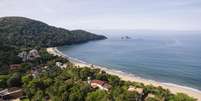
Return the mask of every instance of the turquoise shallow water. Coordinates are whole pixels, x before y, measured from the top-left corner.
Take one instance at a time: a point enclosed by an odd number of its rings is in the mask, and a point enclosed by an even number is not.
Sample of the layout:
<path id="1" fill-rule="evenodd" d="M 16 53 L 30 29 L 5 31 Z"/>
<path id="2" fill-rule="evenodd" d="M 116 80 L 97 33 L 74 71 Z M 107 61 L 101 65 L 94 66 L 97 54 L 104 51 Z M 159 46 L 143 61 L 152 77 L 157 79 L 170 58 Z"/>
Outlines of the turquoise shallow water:
<path id="1" fill-rule="evenodd" d="M 161 32 L 123 32 L 127 34 L 121 34 L 117 32 L 111 32 L 113 33 L 108 35 L 108 40 L 95 41 L 77 45 L 67 46 L 58 47 L 59 50 L 65 54 L 69 55 L 69 56 L 77 58 L 86 62 L 105 66 L 109 68 L 115 69 L 134 74 L 145 78 L 169 83 L 173 83 L 194 88 L 201 90 L 201 33 L 197 32 L 169 32 L 170 34 L 165 33 Z M 126 40 L 122 40 L 121 37 L 125 35 L 129 35 L 133 39 Z"/>

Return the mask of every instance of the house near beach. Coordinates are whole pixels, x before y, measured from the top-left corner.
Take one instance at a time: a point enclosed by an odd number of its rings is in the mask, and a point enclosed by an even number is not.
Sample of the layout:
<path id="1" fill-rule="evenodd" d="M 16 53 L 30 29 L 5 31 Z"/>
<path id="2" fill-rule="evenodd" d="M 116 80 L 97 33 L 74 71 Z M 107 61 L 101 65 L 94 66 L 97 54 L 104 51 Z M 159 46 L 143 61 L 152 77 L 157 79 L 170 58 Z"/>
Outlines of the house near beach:
<path id="1" fill-rule="evenodd" d="M 105 82 L 106 81 L 98 80 L 91 80 L 90 83 L 91 87 L 94 88 L 98 88 L 102 90 L 109 91 L 110 90 L 112 86 Z"/>
<path id="2" fill-rule="evenodd" d="M 131 92 L 137 92 L 140 96 L 135 99 L 138 101 L 142 101 L 142 99 L 144 95 L 144 89 L 142 88 L 138 88 L 133 86 L 129 86 L 128 91 Z"/>
<path id="3" fill-rule="evenodd" d="M 13 99 L 17 99 L 23 96 L 23 90 L 19 88 L 15 87 L 7 89 L 5 89 L 0 91 L 0 101 L 2 100 L 3 101 L 9 101 Z"/>
<path id="4" fill-rule="evenodd" d="M 19 64 L 12 64 L 8 67 L 10 67 L 10 70 L 17 70 L 21 68 L 21 65 Z"/>
<path id="5" fill-rule="evenodd" d="M 147 97 L 146 95 L 145 101 L 149 98 L 155 98 L 155 95 L 154 95 L 150 93 L 148 93 Z"/>
<path id="6" fill-rule="evenodd" d="M 60 67 L 62 69 L 66 68 L 67 66 L 68 65 L 60 62 L 56 62 L 56 66 Z"/>
<path id="7" fill-rule="evenodd" d="M 143 94 L 143 88 L 139 88 L 131 86 L 129 86 L 128 91 L 133 92 L 134 91 L 140 94 Z"/>

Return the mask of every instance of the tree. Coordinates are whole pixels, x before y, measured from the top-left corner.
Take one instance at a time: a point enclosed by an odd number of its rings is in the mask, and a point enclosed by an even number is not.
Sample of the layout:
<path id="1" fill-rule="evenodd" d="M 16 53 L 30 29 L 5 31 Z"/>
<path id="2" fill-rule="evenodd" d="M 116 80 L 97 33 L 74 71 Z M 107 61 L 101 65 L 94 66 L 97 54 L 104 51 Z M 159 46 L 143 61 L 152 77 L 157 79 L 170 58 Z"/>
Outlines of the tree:
<path id="1" fill-rule="evenodd" d="M 69 94 L 66 90 L 62 95 L 61 99 L 62 97 L 62 101 L 70 101 L 68 100 Z"/>
<path id="2" fill-rule="evenodd" d="M 83 101 L 82 98 L 81 94 L 79 93 L 81 92 L 71 92 L 69 96 L 69 101 Z"/>
<path id="3" fill-rule="evenodd" d="M 7 85 L 10 87 L 18 87 L 22 85 L 21 78 L 21 77 L 20 73 L 16 72 L 18 73 L 14 73 L 7 81 Z"/>
<path id="4" fill-rule="evenodd" d="M 92 74 L 91 69 L 86 67 L 86 68 L 81 69 L 80 74 L 80 78 L 83 80 L 87 80 L 87 77 L 89 77 L 93 76 L 93 72 Z"/>
<path id="5" fill-rule="evenodd" d="M 97 90 L 94 92 L 88 93 L 86 100 L 87 101 L 111 101 L 111 100 L 106 92 L 101 90 Z"/>
<path id="6" fill-rule="evenodd" d="M 38 90 L 33 98 L 33 101 L 45 101 L 45 99 L 43 91 L 39 90 Z"/>
<path id="7" fill-rule="evenodd" d="M 140 95 L 138 93 L 134 92 L 129 92 L 127 91 L 123 93 L 123 100 L 121 101 L 139 101 L 140 97 Z"/>
<path id="8" fill-rule="evenodd" d="M 160 101 L 158 99 L 151 97 L 150 97 L 145 100 L 146 101 Z"/>
<path id="9" fill-rule="evenodd" d="M 23 63 L 22 62 L 20 71 L 24 73 L 28 70 L 32 68 L 31 67 L 29 64 Z"/>
<path id="10" fill-rule="evenodd" d="M 120 85 L 120 78 L 117 76 L 109 75 L 108 80 L 109 82 L 112 86 L 116 86 Z"/>
<path id="11" fill-rule="evenodd" d="M 26 75 L 22 77 L 22 81 L 25 87 L 26 86 L 27 86 L 32 79 L 29 75 Z"/>
<path id="12" fill-rule="evenodd" d="M 6 88 L 7 86 L 7 82 L 6 82 L 8 78 L 8 75 L 0 75 L 0 88 Z"/>
<path id="13" fill-rule="evenodd" d="M 188 95 L 181 93 L 177 93 L 177 94 L 171 97 L 170 100 L 171 101 L 196 101 L 196 99 L 188 96 Z"/>

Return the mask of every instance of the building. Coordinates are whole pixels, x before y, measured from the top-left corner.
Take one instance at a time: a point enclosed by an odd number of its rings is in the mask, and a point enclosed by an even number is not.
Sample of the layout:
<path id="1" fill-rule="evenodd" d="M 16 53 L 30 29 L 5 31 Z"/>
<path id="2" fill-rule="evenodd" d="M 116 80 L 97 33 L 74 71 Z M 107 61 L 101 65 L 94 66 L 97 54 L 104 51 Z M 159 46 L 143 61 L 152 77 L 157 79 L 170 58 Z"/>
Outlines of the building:
<path id="1" fill-rule="evenodd" d="M 40 57 L 39 52 L 35 49 L 33 49 L 28 52 L 24 51 L 18 54 L 19 57 L 22 58 L 23 61 L 33 60 Z"/>
<path id="2" fill-rule="evenodd" d="M 108 91 L 111 89 L 111 85 L 110 85 L 104 81 L 98 80 L 92 80 L 91 79 L 90 84 L 92 88 L 97 88 Z"/>
<path id="3" fill-rule="evenodd" d="M 40 57 L 39 53 L 36 49 L 32 49 L 31 51 L 30 49 L 28 56 L 27 55 L 28 59 L 29 60 L 33 60 Z"/>
<path id="4" fill-rule="evenodd" d="M 59 68 L 63 69 L 67 67 L 67 64 L 64 64 L 60 62 L 56 62 L 56 66 L 61 67 Z"/>
<path id="5" fill-rule="evenodd" d="M 150 99 L 153 99 L 159 101 L 166 101 L 165 97 L 161 96 L 154 95 L 153 93 L 148 93 L 144 100 L 145 101 L 150 101 Z"/>
<path id="6" fill-rule="evenodd" d="M 12 99 L 17 99 L 23 96 L 23 92 L 22 89 L 14 87 L 13 88 L 5 89 L 0 91 L 0 101 L 3 100 L 4 101 L 8 101 Z"/>
<path id="7" fill-rule="evenodd" d="M 128 91 L 133 92 L 137 92 L 139 95 L 140 96 L 136 98 L 136 101 L 144 101 L 142 100 L 144 95 L 144 91 L 143 88 L 138 88 L 131 86 L 128 88 Z"/>
<path id="8" fill-rule="evenodd" d="M 23 62 L 27 61 L 27 53 L 28 52 L 24 51 L 20 53 L 19 52 L 18 57 L 22 58 L 22 61 L 25 61 Z"/>
<path id="9" fill-rule="evenodd" d="M 21 68 L 21 65 L 19 64 L 13 64 L 9 66 L 10 68 L 10 70 L 17 70 Z"/>
<path id="10" fill-rule="evenodd" d="M 134 91 L 140 94 L 143 94 L 143 88 L 138 88 L 131 86 L 128 88 L 128 92 L 129 91 L 133 92 Z"/>
<path id="11" fill-rule="evenodd" d="M 155 95 L 154 95 L 150 93 L 147 93 L 149 94 L 145 97 L 145 101 L 149 98 L 155 98 Z"/>

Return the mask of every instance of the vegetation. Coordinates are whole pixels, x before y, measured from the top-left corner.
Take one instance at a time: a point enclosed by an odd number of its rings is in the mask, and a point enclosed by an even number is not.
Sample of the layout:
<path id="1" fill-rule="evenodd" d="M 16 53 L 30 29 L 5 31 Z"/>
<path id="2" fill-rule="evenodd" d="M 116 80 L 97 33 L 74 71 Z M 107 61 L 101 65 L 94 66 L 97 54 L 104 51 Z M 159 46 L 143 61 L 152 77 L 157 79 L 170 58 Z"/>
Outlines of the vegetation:
<path id="1" fill-rule="evenodd" d="M 0 39 L 4 39 L 2 42 L 9 45 L 9 46 L 22 47 L 46 47 L 53 46 L 66 45 L 79 43 L 86 42 L 91 40 L 95 40 L 104 39 L 107 37 L 100 35 L 96 35 L 92 33 L 81 30 L 77 30 L 71 31 L 61 28 L 57 28 L 52 26 L 50 26 L 42 22 L 26 18 L 20 17 L 4 17 L 0 18 Z"/>
<path id="2" fill-rule="evenodd" d="M 44 101 L 51 98 L 51 101 L 141 101 L 196 101 L 196 99 L 192 98 L 187 95 L 181 93 L 174 95 L 168 90 L 161 87 L 155 87 L 151 85 L 146 86 L 141 83 L 135 82 L 122 81 L 119 77 L 107 74 L 106 72 L 99 69 L 92 69 L 87 67 L 83 68 L 76 67 L 67 60 L 66 59 L 48 54 L 44 48 L 39 50 L 41 57 L 33 61 L 23 62 L 21 64 L 21 69 L 16 71 L 9 71 L 9 73 L 5 75 L 0 75 L 0 88 L 15 87 L 19 87 L 23 88 L 26 98 L 22 101 Z M 90 77 L 93 79 L 103 80 L 109 83 L 113 87 L 108 91 L 101 90 L 99 89 L 92 89 L 89 83 L 88 85 L 87 78 Z M 30 73 L 25 71 L 29 71 L 36 66 L 40 67 L 37 70 L 41 72 L 35 76 L 31 75 Z M 131 86 L 143 89 L 143 95 L 135 91 L 128 91 L 128 88 Z M 57 67 L 55 63 L 58 61 L 64 63 L 68 64 L 67 68 L 64 69 Z M 147 94 L 152 94 L 156 97 L 147 98 Z"/>
<path id="3" fill-rule="evenodd" d="M 9 64 L 17 64 L 22 62 L 20 58 L 17 56 L 18 50 L 18 49 L 5 45 L 4 44 L 0 42 L 0 71 L 1 69 L 0 74 L 8 74 L 9 70 L 8 72 L 9 68 Z M 1 37 L 0 39 L 1 41 Z"/>
<path id="4" fill-rule="evenodd" d="M 195 101 L 196 99 L 188 96 L 185 94 L 181 93 L 177 93 L 174 97 L 173 95 L 171 99 L 170 97 L 170 101 Z"/>
<path id="5" fill-rule="evenodd" d="M 0 18 L 0 71 L 1 69 L 0 74 L 7 74 L 9 69 L 9 65 L 12 64 L 18 64 L 22 62 L 20 58 L 16 55 L 22 50 L 28 50 L 33 48 L 37 48 L 53 46 L 66 45 L 79 43 L 86 42 L 92 40 L 96 40 L 103 39 L 107 38 L 105 36 L 97 35 L 96 35 L 92 33 L 81 30 L 77 30 L 71 31 L 65 29 L 53 27 L 46 24 L 42 22 L 26 18 L 20 17 L 4 17 Z M 41 54 L 44 55 L 48 55 L 46 54 Z"/>
<path id="6" fill-rule="evenodd" d="M 40 47 L 54 46 L 66 44 L 71 44 L 75 43 L 86 42 L 90 40 L 101 39 L 106 38 L 103 36 L 99 36 L 80 30 L 70 31 L 60 28 L 56 28 L 40 22 L 25 18 L 15 17 L 9 17 L 5 18 L 0 18 L 0 84 L 0 88 L 19 87 L 23 89 L 25 98 L 22 99 L 22 101 L 48 101 L 46 100 L 55 101 L 197 101 L 193 98 L 181 93 L 173 94 L 168 90 L 161 87 L 155 87 L 151 85 L 145 85 L 141 83 L 135 82 L 122 81 L 119 77 L 107 74 L 106 72 L 99 69 L 92 69 L 88 67 L 80 68 L 75 66 L 66 59 L 56 56 L 50 55 L 45 49 Z M 34 47 L 39 51 L 40 57 L 33 60 L 24 61 L 16 55 L 20 52 L 31 49 Z M 92 88 L 90 84 L 87 81 L 89 76 L 92 80 L 94 79 L 101 80 L 106 82 L 113 87 L 108 91 L 97 89 Z M 143 89 L 142 93 L 135 91 L 129 91 L 128 89 L 130 86 Z M 10 70 L 9 67 L 10 64 L 20 64 L 20 68 L 15 70 Z M 61 68 L 56 65 L 56 62 L 67 64 L 67 68 Z M 153 97 L 148 97 L 149 93 L 155 96 Z"/>

